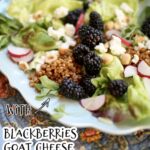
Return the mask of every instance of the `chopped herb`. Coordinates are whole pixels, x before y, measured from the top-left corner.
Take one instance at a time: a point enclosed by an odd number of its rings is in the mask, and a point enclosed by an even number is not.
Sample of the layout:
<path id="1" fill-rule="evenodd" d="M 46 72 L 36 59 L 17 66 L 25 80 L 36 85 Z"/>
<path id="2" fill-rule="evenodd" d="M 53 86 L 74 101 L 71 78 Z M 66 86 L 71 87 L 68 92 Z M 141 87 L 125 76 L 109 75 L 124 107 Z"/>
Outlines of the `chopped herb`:
<path id="1" fill-rule="evenodd" d="M 64 104 L 60 104 L 59 106 L 54 109 L 54 113 L 55 112 L 52 116 L 52 119 L 57 120 L 61 118 L 68 113 L 65 112 L 65 105 Z"/>
<path id="2" fill-rule="evenodd" d="M 66 40 L 64 36 L 63 36 L 61 38 L 60 36 L 60 40 L 63 42 L 66 42 Z"/>

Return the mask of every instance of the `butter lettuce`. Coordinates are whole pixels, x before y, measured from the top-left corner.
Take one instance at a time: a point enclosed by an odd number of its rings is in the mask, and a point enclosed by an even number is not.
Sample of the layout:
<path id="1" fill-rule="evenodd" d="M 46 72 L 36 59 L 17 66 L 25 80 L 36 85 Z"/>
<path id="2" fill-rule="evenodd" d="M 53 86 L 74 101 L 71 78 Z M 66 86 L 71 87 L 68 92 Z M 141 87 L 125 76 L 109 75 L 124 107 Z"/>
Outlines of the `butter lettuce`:
<path id="1" fill-rule="evenodd" d="M 29 47 L 33 50 L 36 51 L 47 51 L 52 49 L 56 49 L 57 48 L 55 42 L 55 40 L 46 33 L 48 32 L 37 24 L 32 24 L 32 25 L 22 28 L 17 35 L 12 37 L 12 41 L 14 44 L 18 46 Z"/>
<path id="2" fill-rule="evenodd" d="M 10 40 L 10 37 L 15 35 L 22 26 L 20 22 L 19 21 L 15 19 L 11 19 L 7 17 L 2 14 L 0 14 L 0 49 L 4 48 L 5 47 L 9 44 Z"/>
<path id="3" fill-rule="evenodd" d="M 129 85 L 127 93 L 128 105 L 130 110 L 133 115 L 133 116 L 137 118 L 137 120 L 140 120 L 145 118 L 149 116 L 150 114 L 150 102 L 147 91 L 146 90 L 141 79 L 139 78 L 141 77 L 135 76 L 133 78 L 132 84 Z"/>
<path id="4" fill-rule="evenodd" d="M 77 8 L 82 8 L 83 4 L 81 1 L 75 0 L 56 0 L 58 1 L 50 0 L 34 0 L 32 4 L 33 6 L 34 4 L 33 12 L 35 12 L 39 10 L 42 10 L 44 13 L 46 15 L 50 13 L 52 13 L 56 10 L 55 9 L 61 6 L 63 6 L 69 9 L 70 10 L 79 9 Z"/>
<path id="5" fill-rule="evenodd" d="M 9 15 L 20 20 L 20 22 L 24 23 L 23 24 L 27 22 L 28 22 L 28 21 L 30 17 L 30 15 L 33 9 L 33 4 L 31 3 L 34 3 L 30 0 L 12 0 L 10 3 L 9 7 L 8 5 L 8 9 L 7 11 Z"/>
<path id="6" fill-rule="evenodd" d="M 120 99 L 117 99 L 111 95 L 107 94 L 107 102 L 104 107 L 100 111 L 104 113 L 105 114 L 104 117 L 109 118 L 115 122 L 119 123 L 120 122 L 129 120 L 134 119 L 134 118 L 130 112 L 129 109 L 127 101 L 125 100 L 125 96 Z"/>
<path id="7" fill-rule="evenodd" d="M 0 49 L 5 48 L 9 43 L 9 37 L 6 35 L 0 35 Z"/>
<path id="8" fill-rule="evenodd" d="M 150 17 L 150 1 L 148 0 L 143 0 L 140 4 L 141 7 L 138 19 L 138 22 L 141 26 L 142 24 L 145 20 L 146 19 L 149 17 Z"/>
<path id="9" fill-rule="evenodd" d="M 149 118 L 150 114 L 150 98 L 149 98 L 142 81 L 139 76 L 133 76 L 133 78 L 131 78 L 129 82 L 130 82 L 127 92 L 125 95 L 119 98 L 116 98 L 111 95 L 108 93 L 106 94 L 107 100 L 106 104 L 100 109 L 100 112 L 102 112 L 106 115 L 103 116 L 109 118 L 112 120 L 116 122 L 132 121 L 136 122 Z"/>
<path id="10" fill-rule="evenodd" d="M 106 77 L 111 80 L 120 79 L 122 79 L 124 69 L 123 66 L 120 61 L 119 58 L 114 56 L 114 58 L 112 62 L 113 63 L 111 63 L 108 65 L 104 65 L 101 70 L 100 74 L 101 74 L 105 77 Z"/>
<path id="11" fill-rule="evenodd" d="M 58 83 L 55 83 L 57 82 L 50 80 L 47 76 L 44 76 L 40 77 L 41 84 L 42 84 L 44 88 L 46 88 L 50 90 L 57 90 L 59 87 Z"/>
<path id="12" fill-rule="evenodd" d="M 42 11 L 44 16 L 46 16 L 50 14 L 53 14 L 54 10 L 59 7 L 62 6 L 66 7 L 70 10 L 76 9 L 78 8 L 82 8 L 82 4 L 84 4 L 80 1 L 74 0 L 56 0 L 58 1 L 52 0 L 12 0 L 9 6 L 7 11 L 9 15 L 20 20 L 23 24 L 27 24 L 31 15 L 32 14 L 40 10 Z"/>
<path id="13" fill-rule="evenodd" d="M 106 91 L 106 89 L 107 85 L 110 80 L 121 79 L 122 79 L 123 71 L 124 69 L 120 61 L 117 57 L 114 56 L 114 58 L 112 62 L 113 63 L 111 63 L 107 65 L 102 66 L 102 68 L 100 72 L 100 76 L 96 78 L 92 79 L 92 84 L 96 86 L 94 87 L 97 87 L 97 89 L 94 95 L 96 96 L 100 94 L 102 94 L 102 92 Z"/>
<path id="14" fill-rule="evenodd" d="M 136 21 L 137 17 L 138 10 L 139 6 L 138 4 L 138 0 L 123 0 L 125 1 L 119 0 L 103 0 L 100 2 L 93 2 L 90 6 L 86 14 L 86 21 L 90 20 L 89 19 L 89 15 L 91 11 L 96 11 L 101 14 L 102 17 L 104 21 L 108 21 L 114 18 L 115 16 L 115 9 L 119 7 L 120 7 L 120 6 L 123 2 L 128 4 L 134 11 L 134 13 L 132 15 L 131 19 L 134 19 L 131 21 Z"/>
<path id="15" fill-rule="evenodd" d="M 36 97 L 37 100 L 40 100 L 48 96 L 53 96 L 51 95 L 55 96 L 58 95 L 59 84 L 54 81 L 50 80 L 46 75 L 41 77 L 40 78 L 40 83 L 36 84 L 35 87 L 39 92 L 40 90 L 40 94 L 37 96 Z"/>
<path id="16" fill-rule="evenodd" d="M 99 110 L 102 111 L 107 112 L 107 114 L 112 114 L 111 116 L 107 116 L 107 117 L 111 117 L 112 121 L 113 119 L 122 120 L 127 120 L 133 118 L 137 120 L 141 120 L 147 118 L 149 115 L 150 117 L 150 98 L 149 98 L 143 83 L 140 77 L 138 76 L 134 76 L 130 78 L 126 79 L 124 79 L 128 84 L 128 89 L 126 93 L 122 97 L 116 98 L 111 95 L 110 94 L 108 90 L 107 92 L 107 87 L 110 80 L 121 79 L 123 79 L 123 73 L 124 69 L 120 61 L 117 57 L 114 57 L 114 59 L 112 63 L 111 64 L 102 66 L 102 68 L 100 72 L 100 76 L 96 78 L 92 79 L 93 86 L 94 85 L 95 85 L 97 89 L 94 95 L 92 96 L 96 96 L 105 93 L 107 97 L 107 102 L 104 107 Z"/>
<path id="17" fill-rule="evenodd" d="M 126 28 L 121 31 L 121 36 L 128 40 L 129 40 L 134 44 L 136 44 L 134 40 L 134 36 L 137 35 L 143 35 L 143 34 L 140 29 L 140 26 L 138 25 L 132 24 L 130 25 Z"/>
<path id="18" fill-rule="evenodd" d="M 94 2 L 92 3 L 87 11 L 85 18 L 86 22 L 90 21 L 89 20 L 89 16 L 90 12 L 95 11 L 97 11 L 102 17 L 104 21 L 108 21 L 112 19 L 113 18 L 115 14 L 114 11 L 117 7 L 114 5 L 112 1 L 108 2 L 108 0 L 104 1 L 106 0 L 102 1 L 101 2 L 101 3 L 98 2 Z"/>

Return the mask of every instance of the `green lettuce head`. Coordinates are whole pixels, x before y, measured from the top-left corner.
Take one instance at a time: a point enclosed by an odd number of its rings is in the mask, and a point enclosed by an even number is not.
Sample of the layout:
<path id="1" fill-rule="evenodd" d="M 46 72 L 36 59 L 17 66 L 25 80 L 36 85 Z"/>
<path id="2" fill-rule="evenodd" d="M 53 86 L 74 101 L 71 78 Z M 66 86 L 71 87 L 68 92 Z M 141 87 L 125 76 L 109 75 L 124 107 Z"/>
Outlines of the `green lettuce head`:
<path id="1" fill-rule="evenodd" d="M 107 65 L 102 66 L 102 68 L 100 72 L 100 76 L 96 78 L 92 79 L 92 82 L 95 87 L 97 87 L 97 89 L 94 95 L 95 96 L 100 95 L 98 94 L 102 94 L 106 91 L 108 82 L 111 80 L 120 79 L 122 79 L 123 73 L 124 68 L 123 67 L 119 59 L 120 58 L 118 58 L 114 56 L 114 58 L 112 62 L 113 63 L 111 63 Z"/>
<path id="2" fill-rule="evenodd" d="M 133 116 L 137 118 L 137 120 L 143 119 L 149 116 L 150 114 L 150 98 L 148 97 L 148 93 L 147 93 L 142 81 L 139 76 L 134 76 L 132 82 L 132 83 L 133 84 L 129 85 L 127 93 L 128 104 L 130 111 L 133 115 Z"/>
<path id="3" fill-rule="evenodd" d="M 89 19 L 89 15 L 91 13 L 89 12 L 96 11 L 100 14 L 101 14 L 102 17 L 105 22 L 110 20 L 114 18 L 115 16 L 115 10 L 116 8 L 120 8 L 120 6 L 123 2 L 128 4 L 134 11 L 134 12 L 131 17 L 131 18 L 134 23 L 137 19 L 138 8 L 139 8 L 138 4 L 138 0 L 123 0 L 125 1 L 119 0 L 103 0 L 100 2 L 93 2 L 90 6 L 86 14 L 86 21 L 90 20 Z"/>
<path id="4" fill-rule="evenodd" d="M 36 13 L 38 11 L 42 11 L 44 16 L 51 15 L 52 15 L 56 8 L 63 6 L 67 8 L 69 9 L 67 10 L 73 10 L 78 8 L 82 8 L 83 3 L 81 1 L 73 0 L 56 0 L 58 1 L 52 0 L 12 0 L 8 8 L 8 14 L 13 17 L 19 19 L 22 23 L 26 25 L 29 21 L 31 14 Z"/>

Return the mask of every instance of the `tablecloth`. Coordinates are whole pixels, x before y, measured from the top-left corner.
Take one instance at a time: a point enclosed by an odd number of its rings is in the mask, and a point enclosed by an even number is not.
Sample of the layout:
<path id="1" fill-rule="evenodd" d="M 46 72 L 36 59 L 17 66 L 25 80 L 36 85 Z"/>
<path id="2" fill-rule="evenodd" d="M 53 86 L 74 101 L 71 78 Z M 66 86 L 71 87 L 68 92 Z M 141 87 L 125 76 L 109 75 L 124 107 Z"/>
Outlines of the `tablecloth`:
<path id="1" fill-rule="evenodd" d="M 82 128 L 83 129 L 78 129 L 78 131 L 79 137 L 77 141 L 75 141 L 75 150 L 150 150 L 150 131 L 140 131 L 137 133 L 132 134 L 127 136 L 116 136 L 110 135 L 100 132 L 100 136 L 99 140 L 95 140 L 94 142 L 90 143 L 89 143 L 86 141 L 82 141 L 81 135 L 85 132 L 86 129 Z M 1 126 L 7 126 L 22 127 L 20 128 L 26 127 L 32 125 L 34 125 L 34 121 L 33 118 L 38 118 L 39 122 L 35 123 L 37 125 L 42 126 L 40 127 L 47 126 L 64 126 L 50 119 L 52 118 L 47 114 L 43 112 L 39 112 L 37 116 L 29 116 L 25 117 L 15 116 L 16 115 L 9 116 L 6 112 L 6 104 L 26 104 L 26 103 L 21 95 L 20 95 L 18 91 L 17 94 L 14 96 L 7 99 L 0 99 L 0 122 Z M 0 143 L 2 142 L 2 138 L 0 138 Z M 2 133 L 1 130 L 0 133 Z"/>

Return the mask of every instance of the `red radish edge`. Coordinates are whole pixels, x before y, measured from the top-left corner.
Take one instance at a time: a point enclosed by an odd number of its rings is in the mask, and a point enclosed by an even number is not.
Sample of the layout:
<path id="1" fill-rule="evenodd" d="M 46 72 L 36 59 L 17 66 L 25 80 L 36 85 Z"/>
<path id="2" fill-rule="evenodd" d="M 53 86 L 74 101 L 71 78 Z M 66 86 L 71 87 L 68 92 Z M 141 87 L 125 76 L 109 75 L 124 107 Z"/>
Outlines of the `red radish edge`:
<path id="1" fill-rule="evenodd" d="M 142 77 L 150 78 L 150 76 L 145 75 L 141 74 L 138 70 L 138 74 L 141 78 Z"/>
<path id="2" fill-rule="evenodd" d="M 83 99 L 80 101 L 81 106 L 88 110 L 89 111 L 94 112 L 98 110 L 99 108 L 103 106 L 105 102 L 105 97 L 106 99 L 105 95 L 99 95 L 101 96 L 94 97 Z"/>
<path id="3" fill-rule="evenodd" d="M 18 55 L 11 53 L 8 49 L 8 54 L 13 57 L 20 58 L 26 56 L 31 53 L 31 50 L 29 50 L 29 52 L 25 54 L 19 55 Z"/>
<path id="4" fill-rule="evenodd" d="M 14 57 L 18 57 L 18 58 L 28 55 L 31 51 L 32 50 L 24 48 L 18 47 L 16 47 L 12 45 L 9 45 L 8 48 L 8 54 Z M 20 50 L 19 51 L 19 49 L 20 49 Z M 19 53 L 18 54 L 18 52 L 19 52 Z"/>
<path id="5" fill-rule="evenodd" d="M 10 56 L 11 59 L 15 62 L 19 62 L 24 61 L 25 62 L 29 62 L 33 59 L 33 55 L 34 56 L 32 51 L 27 55 L 19 58 Z"/>
<path id="6" fill-rule="evenodd" d="M 122 43 L 127 46 L 130 47 L 128 46 L 132 46 L 132 43 L 125 39 L 115 34 L 112 34 L 115 36 L 120 38 Z"/>
<path id="7" fill-rule="evenodd" d="M 81 13 L 76 24 L 76 33 L 77 33 L 79 29 L 84 23 L 84 13 Z"/>
<path id="8" fill-rule="evenodd" d="M 137 75 L 138 74 L 137 69 L 137 67 L 131 65 L 127 66 L 124 70 L 124 76 L 126 77 L 130 77 L 134 75 Z M 130 71 L 130 72 L 129 73 L 129 71 Z"/>
<path id="9" fill-rule="evenodd" d="M 148 64 L 144 61 L 140 61 L 138 65 L 137 69 L 139 76 L 144 77 L 150 78 L 150 74 L 148 72 L 148 75 L 145 71 L 145 75 L 143 71 L 145 65 L 145 68 L 146 66 L 149 70 L 150 72 L 150 66 L 148 66 Z M 143 66 L 141 66 L 142 64 Z M 142 69 L 142 70 L 141 71 L 141 69 Z"/>
<path id="10" fill-rule="evenodd" d="M 111 39 L 112 35 L 120 36 L 120 32 L 118 30 L 112 29 L 110 31 L 109 29 L 106 33 L 106 37 L 109 39 Z"/>

